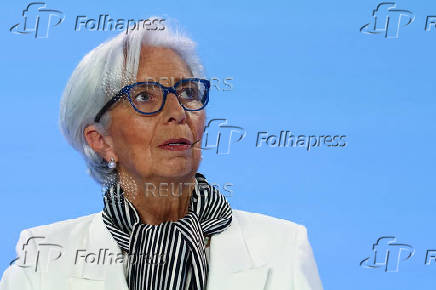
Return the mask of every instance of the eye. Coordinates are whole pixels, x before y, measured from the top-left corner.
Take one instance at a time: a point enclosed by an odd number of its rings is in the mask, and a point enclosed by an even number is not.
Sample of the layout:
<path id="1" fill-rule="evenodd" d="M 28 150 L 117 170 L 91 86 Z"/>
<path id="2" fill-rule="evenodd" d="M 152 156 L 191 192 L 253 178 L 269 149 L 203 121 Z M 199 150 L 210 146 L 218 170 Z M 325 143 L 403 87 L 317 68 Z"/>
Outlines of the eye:
<path id="1" fill-rule="evenodd" d="M 196 90 L 193 88 L 184 88 L 180 93 L 180 97 L 187 100 L 196 100 L 198 99 L 198 95 L 197 90 Z"/>
<path id="2" fill-rule="evenodd" d="M 152 100 L 153 100 L 153 96 L 152 95 L 145 92 L 140 92 L 142 93 L 136 94 L 134 98 L 136 102 L 148 102 Z"/>

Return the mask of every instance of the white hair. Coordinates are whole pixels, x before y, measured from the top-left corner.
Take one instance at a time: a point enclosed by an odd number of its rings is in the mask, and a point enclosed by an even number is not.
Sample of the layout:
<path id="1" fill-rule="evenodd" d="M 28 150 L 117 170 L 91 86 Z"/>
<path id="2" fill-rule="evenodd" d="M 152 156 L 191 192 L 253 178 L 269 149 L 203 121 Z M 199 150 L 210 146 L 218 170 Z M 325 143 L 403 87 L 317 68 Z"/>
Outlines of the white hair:
<path id="1" fill-rule="evenodd" d="M 69 144 L 83 155 L 89 169 L 89 173 L 95 181 L 103 185 L 108 179 L 115 177 L 116 170 L 108 168 L 107 162 L 94 151 L 88 144 L 84 136 L 84 130 L 89 124 L 94 124 L 100 133 L 105 135 L 110 124 L 110 111 L 105 112 L 99 123 L 94 123 L 94 119 L 97 113 L 112 96 L 127 84 L 135 82 L 139 63 L 141 47 L 143 45 L 170 48 L 180 55 L 191 71 L 194 77 L 203 77 L 203 68 L 195 51 L 195 43 L 181 32 L 179 28 L 173 30 L 167 26 L 162 30 L 148 30 L 140 26 L 136 29 L 122 32 L 113 38 L 101 44 L 85 55 L 73 72 L 64 90 L 60 104 L 59 124 L 62 132 Z"/>

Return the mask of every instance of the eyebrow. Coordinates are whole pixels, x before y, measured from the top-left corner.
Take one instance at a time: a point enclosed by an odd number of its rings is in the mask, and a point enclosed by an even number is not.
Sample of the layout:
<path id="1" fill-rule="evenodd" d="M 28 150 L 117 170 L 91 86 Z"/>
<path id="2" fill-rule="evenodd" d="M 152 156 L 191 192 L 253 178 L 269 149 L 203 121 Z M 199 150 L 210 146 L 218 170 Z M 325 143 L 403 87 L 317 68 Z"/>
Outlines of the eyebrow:
<path id="1" fill-rule="evenodd" d="M 180 77 L 178 78 L 174 78 L 174 83 L 180 82 L 181 80 L 189 78 L 190 77 L 182 78 L 184 77 Z"/>
<path id="2" fill-rule="evenodd" d="M 193 77 L 191 76 L 188 76 L 184 77 L 177 77 L 173 78 L 174 82 L 175 83 L 176 83 L 184 79 L 191 78 Z"/>
<path id="3" fill-rule="evenodd" d="M 163 82 L 161 81 L 169 82 L 174 81 L 174 84 L 180 81 L 181 80 L 188 78 L 192 78 L 191 76 L 187 76 L 187 77 L 153 77 L 149 77 L 145 78 L 145 82 L 154 81 L 161 83 Z"/>

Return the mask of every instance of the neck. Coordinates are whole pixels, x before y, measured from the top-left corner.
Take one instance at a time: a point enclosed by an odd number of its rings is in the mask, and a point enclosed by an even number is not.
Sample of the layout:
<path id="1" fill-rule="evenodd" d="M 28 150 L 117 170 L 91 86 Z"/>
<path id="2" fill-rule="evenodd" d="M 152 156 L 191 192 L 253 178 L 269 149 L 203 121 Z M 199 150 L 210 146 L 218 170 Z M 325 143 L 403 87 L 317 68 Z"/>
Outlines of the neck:
<path id="1" fill-rule="evenodd" d="M 140 216 L 142 223 L 156 225 L 166 221 L 177 221 L 187 215 L 191 195 L 195 184 L 195 172 L 183 177 L 172 178 L 162 177 L 148 177 L 146 181 L 140 178 L 136 179 L 121 172 L 119 176 L 121 186 L 123 189 L 124 195 L 134 206 Z"/>

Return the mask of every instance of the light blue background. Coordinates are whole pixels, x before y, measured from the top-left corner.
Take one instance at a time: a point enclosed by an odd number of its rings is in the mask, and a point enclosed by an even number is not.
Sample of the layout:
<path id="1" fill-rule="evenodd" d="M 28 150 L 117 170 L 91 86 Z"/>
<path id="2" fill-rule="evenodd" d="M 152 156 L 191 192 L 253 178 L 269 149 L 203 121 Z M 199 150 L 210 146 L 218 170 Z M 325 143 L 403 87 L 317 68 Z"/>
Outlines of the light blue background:
<path id="1" fill-rule="evenodd" d="M 247 133 L 245 139 L 232 145 L 229 156 L 205 152 L 201 169 L 211 183 L 233 183 L 233 195 L 228 198 L 232 207 L 287 219 L 306 226 L 325 289 L 434 289 L 436 264 L 424 265 L 426 249 L 436 249 L 435 215 L 435 114 L 436 110 L 434 78 L 436 31 L 424 31 L 426 16 L 436 14 L 436 3 L 429 1 L 397 1 L 398 8 L 412 11 L 416 17 L 413 23 L 401 29 L 398 40 L 360 33 L 360 27 L 369 22 L 378 1 L 263 1 L 253 2 L 217 1 L 212 4 L 202 1 L 98 1 L 48 1 L 48 8 L 62 10 L 66 18 L 62 24 L 51 29 L 48 39 L 36 39 L 29 35 L 17 35 L 9 32 L 9 27 L 22 21 L 21 14 L 28 2 L 8 1 L 1 4 L 1 93 L 0 120 L 2 136 L 0 142 L 2 182 L 0 212 L 2 233 L 0 243 L 0 272 L 4 271 L 15 255 L 15 244 L 22 229 L 94 213 L 102 209 L 100 187 L 87 175 L 84 161 L 65 141 L 58 128 L 59 101 L 64 87 L 74 68 L 85 54 L 117 32 L 73 31 L 76 15 L 97 18 L 99 14 L 109 14 L 113 18 L 144 18 L 154 15 L 177 19 L 198 45 L 198 51 L 210 77 L 233 78 L 231 91 L 214 91 L 207 112 L 209 118 L 227 118 L 231 125 L 243 127 Z M 416 248 L 415 257 L 401 263 L 399 273 L 386 273 L 381 269 L 367 269 L 359 266 L 359 262 L 370 255 L 372 244 L 382 235 L 392 235 Z M 279 134 L 282 129 L 305 135 L 346 135 L 347 146 L 340 148 L 315 148 L 308 152 L 303 148 L 255 147 L 257 131 Z"/>

